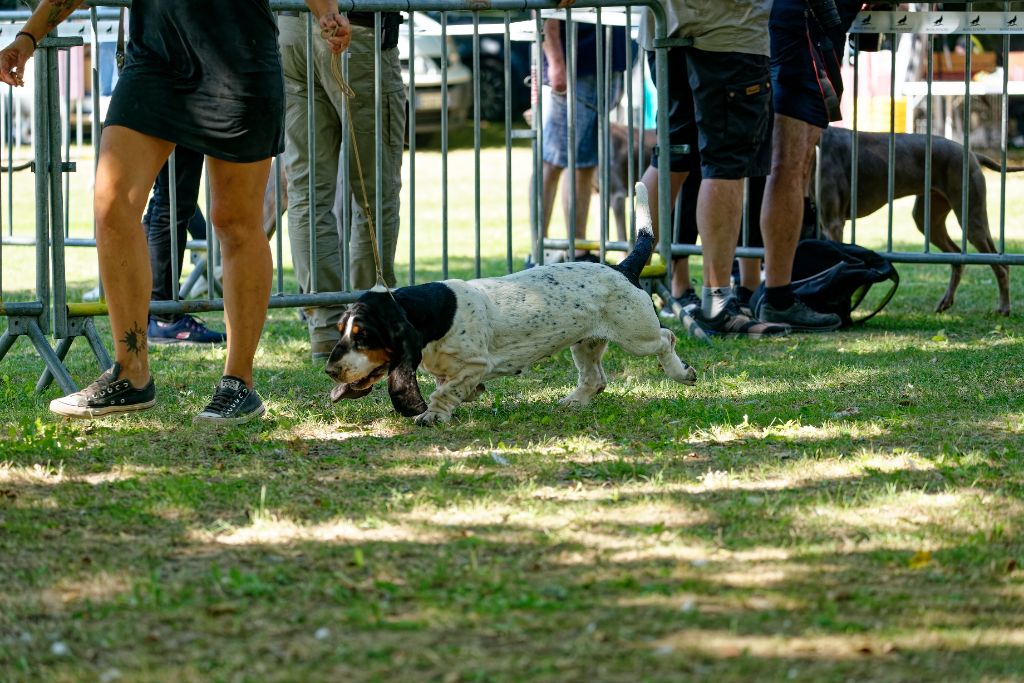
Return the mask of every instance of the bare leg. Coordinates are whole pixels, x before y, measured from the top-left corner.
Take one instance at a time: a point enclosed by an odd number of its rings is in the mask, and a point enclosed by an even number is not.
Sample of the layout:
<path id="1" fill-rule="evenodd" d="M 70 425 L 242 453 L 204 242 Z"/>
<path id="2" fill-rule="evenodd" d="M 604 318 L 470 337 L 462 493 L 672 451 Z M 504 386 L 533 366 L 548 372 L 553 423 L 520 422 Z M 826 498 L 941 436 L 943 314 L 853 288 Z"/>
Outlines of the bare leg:
<path id="1" fill-rule="evenodd" d="M 585 240 L 590 208 L 593 178 L 596 170 L 595 166 L 586 168 L 577 168 L 576 173 L 576 209 L 575 238 Z M 565 222 L 568 227 L 571 223 L 570 188 L 570 174 L 566 174 L 563 180 L 562 195 L 562 200 Z M 578 251 L 577 256 L 583 253 Z"/>
<path id="2" fill-rule="evenodd" d="M 207 164 L 213 197 L 210 217 L 222 244 L 224 279 L 224 300 L 228 339 L 224 374 L 238 377 L 252 388 L 253 361 L 265 320 L 272 280 L 272 262 L 269 244 L 262 230 L 262 206 L 252 198 L 259 197 L 265 190 L 270 168 L 270 159 L 252 163 L 232 163 L 208 157 Z"/>
<path id="3" fill-rule="evenodd" d="M 544 161 L 543 168 L 542 191 L 543 205 L 542 236 L 547 237 L 556 194 L 558 187 L 558 182 L 564 170 L 560 167 Z"/>
<path id="4" fill-rule="evenodd" d="M 821 129 L 788 116 L 776 114 L 774 120 L 771 174 L 767 180 L 760 220 L 765 246 L 765 280 L 768 287 L 784 286 L 791 282 L 794 256 L 802 225 L 805 189 L 812 168 L 815 146 L 821 134 Z"/>
<path id="5" fill-rule="evenodd" d="M 761 281 L 761 260 L 757 258 L 739 258 L 740 281 L 740 285 L 748 290 L 753 291 L 758 287 Z"/>
<path id="6" fill-rule="evenodd" d="M 134 387 L 144 387 L 150 378 L 147 344 L 148 310 L 152 279 L 145 233 L 141 226 L 143 211 L 157 175 L 174 147 L 172 143 L 120 126 L 111 126 L 104 129 L 96 175 L 94 204 L 99 268 L 108 302 L 108 309 L 115 349 L 115 359 L 121 366 L 120 378 L 128 379 Z"/>
<path id="7" fill-rule="evenodd" d="M 732 262 L 739 234 L 743 195 L 743 179 L 729 179 L 705 178 L 702 183 L 698 200 L 697 218 L 704 254 L 704 285 L 711 288 L 730 287 Z"/>
<path id="8" fill-rule="evenodd" d="M 659 235 L 659 218 L 658 169 L 648 166 L 641 179 L 646 187 L 648 194 L 650 210 L 656 241 Z M 674 203 L 680 189 L 688 176 L 687 171 L 677 173 L 670 173 L 670 189 L 671 193 L 670 206 Z"/>
<path id="9" fill-rule="evenodd" d="M 690 287 L 690 270 L 688 257 L 681 257 L 673 260 L 672 265 L 672 273 L 671 290 L 672 296 L 678 298 Z"/>

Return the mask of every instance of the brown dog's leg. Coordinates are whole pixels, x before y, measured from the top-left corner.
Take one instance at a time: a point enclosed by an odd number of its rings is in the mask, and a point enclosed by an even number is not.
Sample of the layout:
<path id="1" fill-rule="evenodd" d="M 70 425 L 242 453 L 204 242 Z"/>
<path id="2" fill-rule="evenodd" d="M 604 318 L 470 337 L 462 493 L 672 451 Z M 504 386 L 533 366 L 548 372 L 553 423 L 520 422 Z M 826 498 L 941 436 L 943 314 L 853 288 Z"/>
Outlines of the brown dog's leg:
<path id="1" fill-rule="evenodd" d="M 949 253 L 957 253 L 961 250 L 951 239 L 946 229 L 946 220 L 952 208 L 945 196 L 933 191 L 932 196 L 930 242 L 944 252 Z M 949 309 L 954 303 L 956 290 L 962 278 L 963 264 L 952 264 L 951 269 L 951 275 L 948 288 L 936 307 L 935 312 L 939 313 Z M 917 195 L 913 211 L 914 221 L 921 233 L 925 235 L 924 220 L 924 195 Z"/>
<path id="2" fill-rule="evenodd" d="M 986 212 L 983 207 L 976 212 L 972 205 L 971 210 L 972 217 L 969 223 L 968 240 L 980 253 L 997 253 L 995 245 L 990 233 Z M 999 304 L 995 312 L 1005 316 L 1010 315 L 1009 272 L 1008 266 L 1000 264 L 992 264 L 991 267 L 995 275 L 999 291 Z"/>

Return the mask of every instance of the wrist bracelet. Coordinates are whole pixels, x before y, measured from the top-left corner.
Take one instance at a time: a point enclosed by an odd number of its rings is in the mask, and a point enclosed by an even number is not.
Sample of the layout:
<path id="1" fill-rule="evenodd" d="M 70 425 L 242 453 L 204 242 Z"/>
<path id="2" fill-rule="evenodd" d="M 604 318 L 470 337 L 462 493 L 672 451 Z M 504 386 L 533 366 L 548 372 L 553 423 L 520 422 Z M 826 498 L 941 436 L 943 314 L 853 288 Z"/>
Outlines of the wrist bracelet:
<path id="1" fill-rule="evenodd" d="M 24 36 L 28 37 L 31 41 L 33 45 L 33 49 L 36 50 L 38 46 L 38 42 L 32 34 L 26 31 L 20 31 L 16 33 L 15 38 L 19 36 Z"/>

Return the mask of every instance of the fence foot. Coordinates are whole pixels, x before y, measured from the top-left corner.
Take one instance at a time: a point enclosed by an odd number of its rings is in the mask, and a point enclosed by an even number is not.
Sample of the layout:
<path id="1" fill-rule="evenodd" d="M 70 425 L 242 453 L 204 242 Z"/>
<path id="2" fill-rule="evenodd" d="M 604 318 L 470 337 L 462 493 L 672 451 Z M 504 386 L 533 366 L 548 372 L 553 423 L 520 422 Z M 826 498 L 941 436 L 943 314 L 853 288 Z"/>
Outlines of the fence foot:
<path id="1" fill-rule="evenodd" d="M 79 390 L 64 365 L 61 358 L 56 354 L 49 344 L 39 324 L 38 316 L 8 316 L 8 328 L 0 339 L 0 360 L 5 356 L 19 336 L 27 336 L 31 341 L 37 353 L 44 362 L 48 373 L 57 380 L 59 386 L 67 393 L 72 393 Z"/>
<path id="2" fill-rule="evenodd" d="M 75 339 L 80 336 L 85 337 L 89 344 L 102 370 L 110 368 L 112 364 L 110 357 L 100 338 L 91 318 L 73 318 L 68 320 L 69 328 L 69 335 L 61 339 L 54 354 L 61 363 L 61 368 L 64 368 L 63 361 Z M 55 377 L 55 375 L 48 366 L 43 372 L 35 388 L 37 392 L 42 392 L 48 387 Z M 63 390 L 68 391 L 59 377 L 56 379 Z M 71 387 L 75 387 L 69 393 L 78 390 L 72 381 Z"/>

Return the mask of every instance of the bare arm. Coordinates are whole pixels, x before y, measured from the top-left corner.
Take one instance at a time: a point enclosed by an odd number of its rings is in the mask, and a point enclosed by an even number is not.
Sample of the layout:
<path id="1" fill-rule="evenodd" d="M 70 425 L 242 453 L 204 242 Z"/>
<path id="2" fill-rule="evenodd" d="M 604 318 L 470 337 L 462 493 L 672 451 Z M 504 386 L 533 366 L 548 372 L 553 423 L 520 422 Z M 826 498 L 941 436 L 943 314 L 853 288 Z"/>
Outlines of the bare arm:
<path id="1" fill-rule="evenodd" d="M 0 52 L 0 81 L 12 85 L 22 85 L 25 64 L 34 51 L 35 44 L 55 28 L 77 8 L 82 4 L 84 0 L 43 0 L 36 7 L 31 16 L 19 32 L 27 35 L 18 35 L 12 43 Z"/>
<path id="2" fill-rule="evenodd" d="M 548 65 L 548 80 L 553 90 L 557 93 L 565 93 L 567 85 L 565 55 L 560 33 L 560 20 L 554 19 L 546 19 L 543 28 L 544 35 L 543 48 Z"/>

